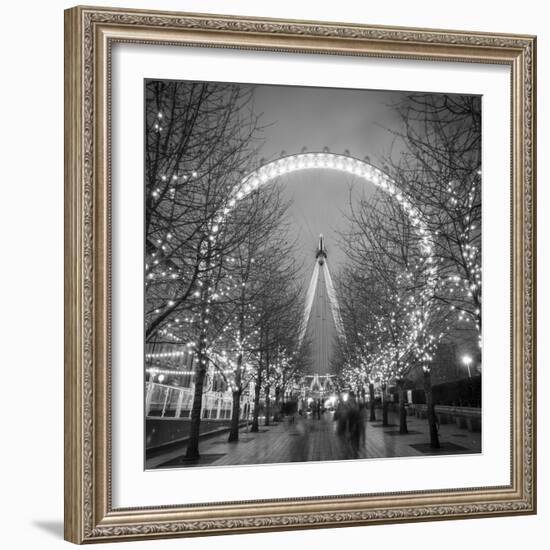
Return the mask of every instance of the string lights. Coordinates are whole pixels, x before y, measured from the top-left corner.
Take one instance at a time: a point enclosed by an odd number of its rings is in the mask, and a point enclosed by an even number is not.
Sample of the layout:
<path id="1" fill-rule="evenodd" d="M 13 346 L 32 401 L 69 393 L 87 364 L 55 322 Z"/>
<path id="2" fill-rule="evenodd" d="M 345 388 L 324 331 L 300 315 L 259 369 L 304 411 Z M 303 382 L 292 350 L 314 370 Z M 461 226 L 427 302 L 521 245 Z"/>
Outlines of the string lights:
<path id="1" fill-rule="evenodd" d="M 375 322 L 378 336 L 373 337 L 372 349 L 378 348 L 378 352 L 371 351 L 369 358 L 372 373 L 382 380 L 387 380 L 393 367 L 393 375 L 400 375 L 405 371 L 413 357 L 428 361 L 433 357 L 433 351 L 440 336 L 427 333 L 429 309 L 422 306 L 442 283 L 438 278 L 438 263 L 435 259 L 434 239 L 421 212 L 387 174 L 367 162 L 353 157 L 324 151 L 289 155 L 267 163 L 244 177 L 228 194 L 227 198 L 212 216 L 201 252 L 207 260 L 201 267 L 201 274 L 208 274 L 213 267 L 212 254 L 208 255 L 206 241 L 214 249 L 228 219 L 238 202 L 254 191 L 278 177 L 298 171 L 317 169 L 335 170 L 352 175 L 375 185 L 397 201 L 418 235 L 422 264 L 415 267 L 423 270 L 426 275 L 426 285 L 419 297 L 395 295 L 394 299 L 402 309 L 401 321 L 395 314 L 384 320 L 380 315 Z M 184 272 L 175 265 L 167 265 L 163 258 L 168 256 L 175 239 L 172 229 L 156 240 L 156 250 L 148 256 L 146 264 L 146 284 L 161 284 L 184 279 Z M 258 332 L 252 331 L 244 337 L 237 336 L 231 344 L 229 335 L 235 331 L 235 324 L 229 320 L 217 336 L 212 336 L 211 345 L 226 347 L 218 355 L 220 359 L 236 366 L 235 357 L 245 349 L 257 346 Z M 459 289 L 468 293 L 476 292 L 481 283 L 481 271 L 477 261 L 478 250 L 467 242 L 468 232 L 463 235 L 466 263 L 475 281 L 453 275 L 446 278 L 445 283 L 455 292 Z M 204 301 L 209 304 L 223 298 L 228 298 L 238 285 L 230 273 L 214 287 L 202 288 L 209 277 L 198 277 L 190 296 L 199 302 Z M 346 330 L 340 316 L 333 285 L 328 292 L 337 330 L 344 342 Z M 201 177 L 196 169 L 185 174 L 173 175 L 169 183 L 166 175 L 161 178 L 173 191 L 176 184 Z M 401 323 L 405 327 L 402 331 L 405 335 L 399 344 L 389 344 L 387 335 Z M 199 315 L 196 310 L 193 314 L 175 323 L 176 328 L 199 321 Z M 210 311 L 203 311 L 196 330 L 202 330 L 210 324 Z M 170 299 L 155 309 L 157 313 L 175 306 L 175 300 Z M 180 339 L 165 328 L 159 333 L 175 341 Z M 248 360 L 242 359 L 242 372 L 253 372 Z M 247 313 L 246 321 L 253 325 L 257 320 L 253 311 Z M 155 188 L 151 193 L 156 200 L 162 197 L 161 188 Z M 448 183 L 452 201 L 458 201 L 453 185 Z M 222 260 L 232 266 L 236 264 L 236 259 L 230 255 Z M 410 271 L 399 275 L 405 280 L 414 277 Z M 468 321 L 468 316 L 459 310 L 458 315 L 461 321 Z M 301 322 L 299 331 L 302 339 L 305 333 L 305 325 Z M 470 207 L 475 197 L 472 192 L 468 198 Z M 223 372 L 231 377 L 235 369 Z M 473 223 L 467 230 L 476 230 Z M 306 298 L 306 311 L 310 301 Z M 159 132 L 162 116 L 159 116 Z M 229 361 L 227 353 L 233 354 Z M 328 276 L 327 284 L 332 282 Z"/>

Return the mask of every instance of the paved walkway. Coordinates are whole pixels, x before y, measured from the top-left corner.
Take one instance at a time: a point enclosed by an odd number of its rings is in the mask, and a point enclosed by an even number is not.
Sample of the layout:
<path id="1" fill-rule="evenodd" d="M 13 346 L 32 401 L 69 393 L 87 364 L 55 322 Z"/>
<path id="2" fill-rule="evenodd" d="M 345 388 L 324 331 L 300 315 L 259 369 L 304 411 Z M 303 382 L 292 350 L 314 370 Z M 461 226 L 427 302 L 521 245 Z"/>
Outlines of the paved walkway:
<path id="1" fill-rule="evenodd" d="M 197 461 L 189 462 L 184 459 L 185 447 L 176 449 L 147 461 L 147 469 L 156 468 L 171 468 L 197 466 L 213 466 L 334 460 L 360 458 L 378 458 L 408 456 L 420 456 L 428 454 L 453 454 L 476 453 L 481 451 L 481 433 L 458 428 L 453 424 L 441 425 L 439 431 L 441 450 L 430 450 L 427 421 L 411 416 L 407 418 L 409 434 L 403 435 L 399 434 L 397 415 L 390 413 L 390 426 L 385 427 L 381 426 L 380 411 L 376 411 L 379 419 L 375 422 L 368 422 L 365 431 L 365 443 L 358 451 L 353 449 L 346 439 L 339 437 L 336 432 L 336 423 L 329 412 L 321 420 L 299 418 L 292 424 L 289 420 L 268 426 L 260 426 L 260 433 L 248 433 L 245 428 L 241 429 L 239 442 L 227 443 L 227 433 L 203 440 L 200 444 L 201 458 Z"/>

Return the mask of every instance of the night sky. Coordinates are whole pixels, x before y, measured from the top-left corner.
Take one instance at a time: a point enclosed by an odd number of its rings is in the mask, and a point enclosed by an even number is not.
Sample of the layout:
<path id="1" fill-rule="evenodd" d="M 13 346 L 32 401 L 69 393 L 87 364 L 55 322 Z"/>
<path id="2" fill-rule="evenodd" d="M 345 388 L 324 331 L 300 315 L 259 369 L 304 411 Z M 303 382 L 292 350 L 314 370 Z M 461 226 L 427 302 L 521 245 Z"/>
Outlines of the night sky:
<path id="1" fill-rule="evenodd" d="M 300 153 L 305 146 L 309 152 L 322 151 L 327 146 L 332 153 L 347 153 L 360 159 L 367 156 L 374 165 L 381 166 L 381 159 L 392 152 L 394 138 L 389 130 L 400 130 L 400 120 L 391 106 L 403 98 L 403 93 L 372 91 L 278 86 L 258 86 L 255 92 L 254 109 L 257 114 L 262 114 L 261 123 L 268 125 L 264 132 L 265 143 L 260 155 L 267 160 L 278 158 L 284 150 L 285 154 Z M 312 275 L 319 234 L 323 234 L 328 254 L 328 264 L 335 284 L 337 285 L 338 273 L 346 258 L 338 241 L 342 238 L 338 232 L 347 231 L 350 201 L 357 201 L 373 192 L 373 185 L 353 176 L 331 170 L 306 170 L 280 177 L 277 184 L 282 186 L 284 198 L 292 202 L 288 214 L 292 230 L 291 240 L 296 240 L 295 252 L 297 265 L 302 266 L 303 288 L 305 293 Z M 312 349 L 312 371 L 322 374 L 330 373 L 330 364 L 336 333 L 324 284 L 324 277 L 319 277 L 316 296 L 308 325 L 308 334 L 314 343 Z"/>
<path id="2" fill-rule="evenodd" d="M 400 128 L 400 121 L 391 106 L 403 98 L 403 93 L 357 90 L 262 85 L 255 89 L 254 111 L 258 114 L 262 114 L 261 123 L 267 126 L 264 131 L 265 142 L 260 155 L 267 160 L 277 158 L 283 150 L 288 154 L 301 152 L 303 147 L 307 147 L 307 151 L 322 151 L 325 146 L 333 153 L 342 153 L 347 150 L 351 155 L 361 159 L 368 156 L 374 165 L 381 165 L 380 159 L 391 152 L 394 139 L 388 129 L 396 130 Z M 344 259 L 338 244 L 338 231 L 346 229 L 350 198 L 357 201 L 364 192 L 368 196 L 372 191 L 372 185 L 351 176 L 334 171 L 320 170 L 310 170 L 284 176 L 278 180 L 283 186 L 284 197 L 293 201 L 289 214 L 290 220 L 295 227 L 293 237 L 297 238 L 296 249 L 296 258 L 299 264 L 304 266 L 304 287 L 308 284 L 314 261 L 314 253 L 319 234 L 324 234 L 332 273 L 335 277 Z"/>

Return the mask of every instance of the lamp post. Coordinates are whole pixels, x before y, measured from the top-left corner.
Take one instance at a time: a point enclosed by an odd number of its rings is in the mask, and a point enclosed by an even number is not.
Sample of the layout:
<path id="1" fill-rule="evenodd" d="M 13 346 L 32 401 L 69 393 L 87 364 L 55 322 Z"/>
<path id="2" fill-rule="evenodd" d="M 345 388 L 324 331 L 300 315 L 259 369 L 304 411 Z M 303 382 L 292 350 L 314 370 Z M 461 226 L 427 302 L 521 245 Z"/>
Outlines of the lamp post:
<path id="1" fill-rule="evenodd" d="M 427 362 L 423 366 L 424 384 L 424 388 L 426 403 L 427 418 L 430 432 L 430 447 L 433 449 L 439 449 L 440 445 L 438 433 L 437 420 L 435 412 L 431 378 L 431 370 Z"/>
<path id="2" fill-rule="evenodd" d="M 471 377 L 471 371 L 470 367 L 472 362 L 472 357 L 468 355 L 464 355 L 462 358 L 462 362 L 465 364 L 468 370 L 468 373 L 470 379 Z"/>

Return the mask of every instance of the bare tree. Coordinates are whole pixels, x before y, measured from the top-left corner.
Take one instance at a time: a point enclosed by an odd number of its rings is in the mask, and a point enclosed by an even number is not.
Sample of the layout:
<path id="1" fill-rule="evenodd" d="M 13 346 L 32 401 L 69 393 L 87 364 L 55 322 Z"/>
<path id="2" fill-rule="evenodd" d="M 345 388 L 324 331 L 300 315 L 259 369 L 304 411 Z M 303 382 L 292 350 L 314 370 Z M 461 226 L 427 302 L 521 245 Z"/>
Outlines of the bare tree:
<path id="1" fill-rule="evenodd" d="M 261 346 L 258 322 L 261 318 L 260 307 L 265 295 L 274 292 L 272 278 L 278 276 L 283 279 L 282 284 L 293 284 L 293 273 L 281 268 L 287 265 L 288 247 L 284 244 L 288 228 L 285 219 L 285 215 L 288 205 L 281 200 L 279 187 L 272 185 L 254 192 L 245 204 L 246 220 L 241 221 L 248 225 L 247 237 L 239 246 L 232 258 L 233 267 L 230 271 L 234 284 L 235 291 L 232 295 L 233 316 L 224 328 L 226 348 L 233 351 L 236 357 L 231 378 L 231 386 L 233 394 L 233 406 L 231 428 L 228 441 L 238 441 L 240 401 L 243 389 L 250 381 L 245 378 L 249 372 Z"/>
<path id="2" fill-rule="evenodd" d="M 373 308 L 372 284 L 368 280 L 369 276 L 367 272 L 357 270 L 348 265 L 340 273 L 337 290 L 339 298 L 340 309 L 345 335 L 344 339 L 336 338 L 335 354 L 333 370 L 340 373 L 342 381 L 347 387 L 356 384 L 368 384 L 370 412 L 370 421 L 376 421 L 374 388 L 375 376 L 376 341 L 373 337 L 376 331 L 376 319 Z"/>
<path id="3" fill-rule="evenodd" d="M 206 371 L 211 361 L 211 341 L 218 322 L 223 318 L 223 304 L 216 299 L 223 294 L 221 287 L 226 281 L 225 260 L 246 237 L 248 227 L 227 216 L 236 190 L 241 184 L 244 173 L 252 169 L 259 132 L 258 122 L 250 108 L 253 90 L 245 86 L 187 82 L 147 81 L 146 86 L 146 131 L 145 144 L 146 166 L 146 266 L 146 339 L 149 345 L 167 339 L 185 344 L 193 344 L 195 351 L 195 394 L 193 403 L 187 457 L 197 458 L 203 389 Z"/>
<path id="4" fill-rule="evenodd" d="M 404 209 L 390 194 L 378 193 L 368 200 L 362 200 L 359 207 L 352 208 L 350 232 L 345 236 L 345 249 L 349 266 L 344 274 L 341 292 L 345 312 L 344 319 L 350 344 L 354 346 L 363 363 L 368 361 L 369 365 L 363 368 L 370 380 L 377 378 L 380 382 L 384 393 L 390 380 L 395 380 L 399 392 L 400 433 L 407 433 L 405 401 L 405 379 L 419 357 L 435 345 L 435 337 L 430 331 L 431 327 L 429 321 L 434 309 L 432 256 L 426 256 L 423 236 Z M 387 399 L 383 401 L 383 424 L 387 424 Z M 346 296 L 353 296 L 353 302 L 346 301 Z"/>
<path id="5" fill-rule="evenodd" d="M 303 313 L 303 304 L 302 293 L 297 281 L 298 267 L 292 262 L 290 254 L 276 254 L 270 256 L 273 260 L 272 268 L 267 274 L 265 290 L 258 304 L 257 324 L 259 332 L 258 347 L 255 364 L 255 389 L 252 431 L 259 431 L 259 415 L 262 387 L 265 395 L 265 422 L 269 425 L 270 405 L 270 391 L 273 384 L 282 384 L 282 390 L 307 364 L 306 355 L 309 349 L 305 342 L 299 340 L 300 329 Z M 284 252 L 284 248 L 278 248 L 278 252 Z M 285 383 L 281 383 L 284 372 Z M 288 246 L 284 241 L 281 245 Z"/>
<path id="6" fill-rule="evenodd" d="M 148 81 L 146 85 L 146 135 L 145 144 L 146 166 L 146 267 L 146 337 L 149 341 L 176 316 L 185 313 L 201 299 L 198 284 L 201 278 L 209 278 L 219 267 L 219 261 L 237 245 L 243 236 L 239 231 L 222 239 L 212 240 L 212 234 L 217 225 L 220 214 L 227 207 L 232 192 L 240 183 L 244 173 L 253 166 L 259 132 L 258 120 L 250 111 L 253 89 L 244 86 L 186 82 Z"/>
<path id="7" fill-rule="evenodd" d="M 428 229 L 434 237 L 435 253 L 439 260 L 438 268 L 440 280 L 435 296 L 463 323 L 481 333 L 481 97 L 440 94 L 410 94 L 406 100 L 396 106 L 403 123 L 403 131 L 395 133 L 403 149 L 398 159 L 388 163 L 388 169 L 402 189 L 421 210 Z"/>

